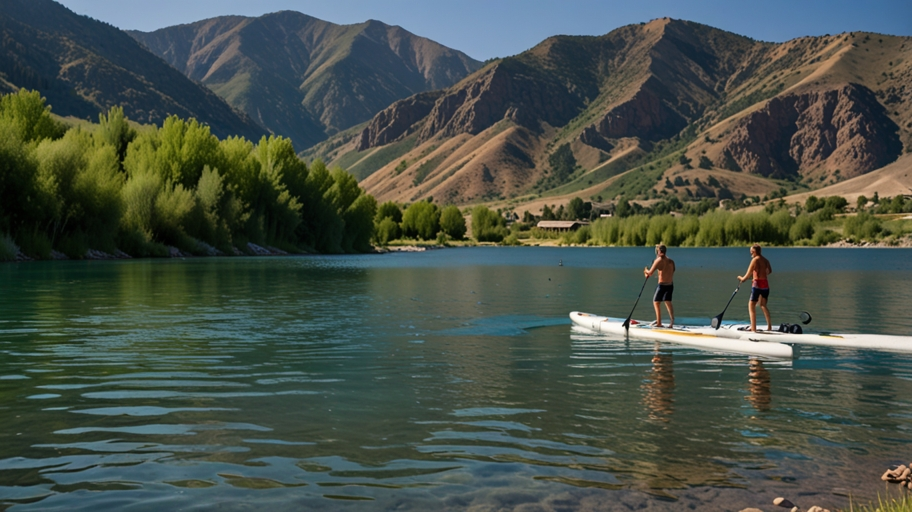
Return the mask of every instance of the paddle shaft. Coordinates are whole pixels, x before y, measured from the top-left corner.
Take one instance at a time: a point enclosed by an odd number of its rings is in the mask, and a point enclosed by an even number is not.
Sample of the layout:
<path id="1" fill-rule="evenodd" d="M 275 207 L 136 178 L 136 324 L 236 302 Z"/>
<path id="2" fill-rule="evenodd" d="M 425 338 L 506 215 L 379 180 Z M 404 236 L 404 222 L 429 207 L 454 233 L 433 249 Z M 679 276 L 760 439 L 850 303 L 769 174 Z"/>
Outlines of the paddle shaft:
<path id="1" fill-rule="evenodd" d="M 716 325 L 712 326 L 718 330 L 719 326 L 721 325 L 721 321 L 724 314 L 727 309 L 730 305 L 733 299 L 740 289 L 741 283 L 739 282 L 738 286 L 731 296 L 728 302 L 722 312 L 713 319 L 716 320 Z"/>
<path id="2" fill-rule="evenodd" d="M 629 331 L 629 327 L 631 319 L 635 309 L 649 279 L 649 276 L 647 276 L 640 291 L 633 307 L 630 313 L 623 324 L 625 330 Z"/>

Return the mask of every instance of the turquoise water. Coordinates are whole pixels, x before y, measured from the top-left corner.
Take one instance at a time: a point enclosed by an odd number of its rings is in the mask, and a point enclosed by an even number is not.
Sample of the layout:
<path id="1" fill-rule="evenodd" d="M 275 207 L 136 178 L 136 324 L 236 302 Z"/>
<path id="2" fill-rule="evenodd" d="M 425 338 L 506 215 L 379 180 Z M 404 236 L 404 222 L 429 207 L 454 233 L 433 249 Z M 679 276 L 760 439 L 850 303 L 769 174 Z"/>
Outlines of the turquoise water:
<path id="1" fill-rule="evenodd" d="M 808 347 L 793 362 L 759 362 L 743 357 L 573 333 L 566 314 L 575 310 L 626 317 L 643 282 L 641 269 L 651 261 L 652 249 L 470 248 L 413 253 L 354 256 L 0 264 L 0 510 L 155 510 L 185 508 L 316 510 L 495 510 L 651 510 L 768 508 L 773 498 L 784 494 L 802 506 L 847 507 L 849 499 L 874 499 L 886 489 L 878 477 L 889 465 L 912 462 L 912 356 Z M 772 265 L 770 306 L 774 324 L 797 321 L 800 310 L 815 316 L 808 329 L 912 335 L 912 250 L 767 249 Z M 749 262 L 747 249 L 670 249 L 677 264 L 675 303 L 677 316 L 706 322 L 722 310 Z M 742 289 L 726 313 L 725 320 L 745 320 L 747 295 Z M 633 317 L 650 320 L 652 287 L 648 285 Z"/>

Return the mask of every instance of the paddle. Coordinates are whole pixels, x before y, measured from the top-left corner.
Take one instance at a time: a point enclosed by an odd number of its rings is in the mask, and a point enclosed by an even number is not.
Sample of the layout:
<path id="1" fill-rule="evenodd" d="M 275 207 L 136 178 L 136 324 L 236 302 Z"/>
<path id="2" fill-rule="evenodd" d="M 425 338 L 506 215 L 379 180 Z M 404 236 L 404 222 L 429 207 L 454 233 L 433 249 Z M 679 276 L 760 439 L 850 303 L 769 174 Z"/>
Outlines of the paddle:
<path id="1" fill-rule="evenodd" d="M 812 319 L 811 315 L 806 311 L 799 313 L 799 318 L 802 323 L 802 324 L 806 325 L 810 323 Z"/>
<path id="2" fill-rule="evenodd" d="M 632 316 L 645 287 L 649 279 L 649 276 L 647 276 L 639 293 L 633 308 L 623 324 L 625 331 L 629 332 L 629 327 Z"/>
<path id="3" fill-rule="evenodd" d="M 733 299 L 740 289 L 741 283 L 739 282 L 738 286 L 730 298 L 727 304 L 723 310 L 720 314 L 712 318 L 711 323 L 712 328 L 718 330 L 721 324 L 722 319 L 725 312 L 731 303 Z"/>

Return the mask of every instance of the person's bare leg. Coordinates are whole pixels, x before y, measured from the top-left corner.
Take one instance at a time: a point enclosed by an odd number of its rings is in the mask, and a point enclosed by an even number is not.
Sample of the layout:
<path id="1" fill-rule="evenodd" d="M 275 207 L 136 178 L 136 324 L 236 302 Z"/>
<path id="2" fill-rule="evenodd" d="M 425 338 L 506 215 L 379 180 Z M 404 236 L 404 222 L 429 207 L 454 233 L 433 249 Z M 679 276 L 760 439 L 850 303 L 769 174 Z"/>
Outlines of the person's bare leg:
<path id="1" fill-rule="evenodd" d="M 661 311 L 660 306 L 661 306 L 660 302 L 654 302 L 654 307 L 656 315 L 656 324 L 654 324 L 658 327 L 662 327 Z"/>
<path id="2" fill-rule="evenodd" d="M 750 328 L 751 332 L 756 332 L 756 309 L 757 301 L 750 301 L 749 304 Z"/>
<path id="3" fill-rule="evenodd" d="M 674 311 L 673 306 L 671 301 L 665 301 L 665 305 L 670 317 L 670 322 L 669 327 L 673 327 L 674 325 Z"/>
<path id="4" fill-rule="evenodd" d="M 761 308 L 763 312 L 768 325 L 768 330 L 772 332 L 771 316 L 769 311 L 767 307 L 767 298 L 761 296 L 759 302 Z"/>

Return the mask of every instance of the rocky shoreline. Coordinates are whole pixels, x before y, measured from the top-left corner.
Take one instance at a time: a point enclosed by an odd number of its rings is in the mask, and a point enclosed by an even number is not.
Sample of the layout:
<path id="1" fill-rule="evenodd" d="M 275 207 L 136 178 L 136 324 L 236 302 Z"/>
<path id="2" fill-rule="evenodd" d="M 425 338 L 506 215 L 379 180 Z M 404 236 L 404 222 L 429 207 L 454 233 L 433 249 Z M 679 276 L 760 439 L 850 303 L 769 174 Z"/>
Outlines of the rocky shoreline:
<path id="1" fill-rule="evenodd" d="M 908 236 L 894 241 L 866 242 L 855 242 L 845 239 L 829 244 L 824 247 L 831 248 L 912 248 L 912 236 Z"/>
<path id="2" fill-rule="evenodd" d="M 887 469 L 881 477 L 882 481 L 889 483 L 899 484 L 900 488 L 912 491 L 912 462 L 908 466 L 904 465 L 900 465 L 892 469 Z M 782 497 L 778 497 L 773 500 L 773 506 L 789 509 L 792 512 L 830 512 L 830 510 L 816 505 L 809 507 L 806 511 L 787 498 Z M 762 509 L 752 507 L 739 510 L 741 512 L 763 512 Z"/>

